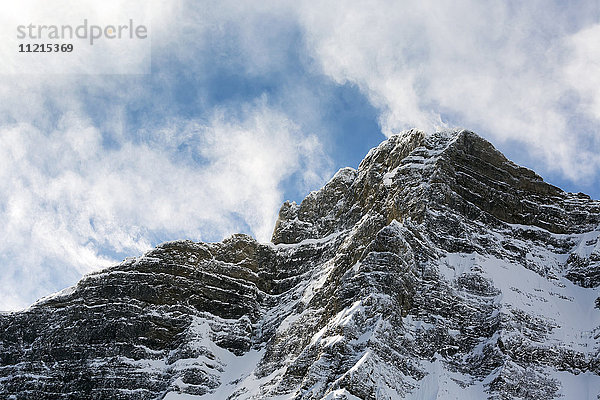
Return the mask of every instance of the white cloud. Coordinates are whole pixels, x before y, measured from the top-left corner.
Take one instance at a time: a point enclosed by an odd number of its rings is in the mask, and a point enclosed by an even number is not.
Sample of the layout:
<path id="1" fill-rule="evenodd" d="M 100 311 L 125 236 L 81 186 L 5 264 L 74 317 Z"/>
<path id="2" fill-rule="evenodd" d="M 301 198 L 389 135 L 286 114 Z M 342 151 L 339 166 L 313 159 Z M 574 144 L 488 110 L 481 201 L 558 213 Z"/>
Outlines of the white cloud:
<path id="1" fill-rule="evenodd" d="M 231 117 L 226 109 L 218 110 L 208 125 L 186 120 L 149 133 L 151 137 L 148 142 L 122 141 L 117 148 L 104 149 L 100 132 L 85 119 L 73 115 L 64 117 L 54 131 L 45 133 L 30 125 L 22 124 L 1 128 L 0 133 L 0 159 L 3 163 L 0 173 L 0 223 L 3 227 L 0 243 L 0 254 L 11 256 L 4 264 L 3 278 L 0 288 L 3 309 L 21 306 L 62 284 L 71 283 L 82 274 L 114 262 L 104 254 L 136 255 L 150 248 L 154 236 L 199 239 L 218 239 L 235 232 L 249 230 L 262 241 L 270 238 L 278 209 L 283 200 L 281 182 L 299 170 L 306 179 L 322 179 L 324 157 L 317 137 L 304 135 L 284 114 L 268 108 L 263 99 L 245 106 L 241 117 Z M 181 146 L 188 146 L 189 152 L 181 151 Z M 194 160 L 192 156 L 201 156 L 201 161 Z"/>
<path id="2" fill-rule="evenodd" d="M 0 309 L 20 308 L 40 297 L 74 282 L 84 273 L 114 263 L 114 258 L 139 254 L 158 241 L 180 238 L 218 240 L 234 232 L 245 231 L 262 240 L 269 240 L 283 196 L 283 183 L 292 176 L 304 190 L 318 186 L 328 174 L 328 160 L 317 137 L 302 131 L 280 108 L 270 107 L 266 97 L 212 110 L 210 103 L 198 115 L 209 120 L 184 119 L 169 109 L 172 92 L 180 76 L 163 67 L 161 74 L 146 82 L 158 84 L 163 92 L 157 95 L 151 85 L 140 84 L 137 77 L 92 75 L 0 75 L 0 219 L 1 229 L 0 258 L 3 262 L 3 278 L 0 282 Z M 200 75 L 211 65 L 210 60 L 198 59 L 198 54 L 205 50 L 204 35 L 220 29 L 217 25 L 233 18 L 217 9 L 188 8 L 190 3 L 176 1 L 147 3 L 144 9 L 153 11 L 152 37 L 158 59 L 173 53 L 183 65 Z M 146 132 L 131 131 L 126 122 L 128 107 L 155 103 L 164 108 L 164 126 L 143 126 Z M 101 2 L 57 3 L 55 11 L 66 5 L 74 16 L 96 15 L 107 21 L 124 12 L 117 1 Z M 52 22 L 53 11 L 43 7 L 27 10 L 32 1 L 12 6 L 4 16 L 9 22 L 31 18 Z M 256 73 L 269 67 L 268 49 L 248 49 L 240 55 Z M 238 36 L 251 46 L 252 23 Z M 144 10 L 134 10 L 135 16 Z"/>
<path id="3" fill-rule="evenodd" d="M 566 43 L 570 51 L 569 57 L 564 69 L 565 79 L 579 94 L 582 98 L 585 111 L 598 120 L 600 120 L 600 24 L 596 24 L 581 30 L 566 38 Z"/>
<path id="4" fill-rule="evenodd" d="M 496 140 L 512 140 L 526 144 L 532 157 L 547 168 L 558 169 L 569 178 L 576 180 L 591 178 L 600 166 L 600 157 L 596 149 L 587 146 L 591 139 L 589 132 L 575 132 L 569 128 L 569 120 L 582 109 L 565 106 L 564 101 L 574 87 L 581 95 L 582 107 L 596 113 L 600 102 L 597 89 L 599 32 L 596 26 L 570 36 L 574 24 L 560 4 L 544 3 L 544 7 L 535 2 L 512 5 L 500 2 L 456 1 L 451 2 L 425 1 L 405 3 L 383 0 L 337 2 L 305 2 L 299 10 L 299 18 L 307 34 L 307 47 L 324 72 L 340 83 L 349 82 L 357 84 L 380 111 L 380 122 L 383 132 L 389 134 L 412 127 L 435 131 L 449 121 L 477 131 Z M 574 48 L 575 57 L 564 62 L 569 49 L 565 42 Z M 563 69 L 565 65 L 570 84 L 565 84 Z"/>

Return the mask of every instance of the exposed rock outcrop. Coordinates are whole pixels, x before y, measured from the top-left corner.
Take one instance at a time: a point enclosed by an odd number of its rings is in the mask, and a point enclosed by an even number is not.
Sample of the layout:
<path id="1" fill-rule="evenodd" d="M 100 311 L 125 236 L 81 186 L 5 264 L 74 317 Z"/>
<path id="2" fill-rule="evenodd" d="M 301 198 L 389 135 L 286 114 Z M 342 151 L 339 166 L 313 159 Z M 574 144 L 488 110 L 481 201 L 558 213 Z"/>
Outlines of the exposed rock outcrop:
<path id="1" fill-rule="evenodd" d="M 184 394 L 213 399 L 357 399 L 513 399 L 596 398 L 600 392 L 600 300 L 600 203 L 582 194 L 567 193 L 543 181 L 535 172 L 511 163 L 487 141 L 467 130 L 429 134 L 413 130 L 394 136 L 369 152 L 357 170 L 344 167 L 321 189 L 308 195 L 300 204 L 286 202 L 281 208 L 271 243 L 259 243 L 246 235 L 235 235 L 219 243 L 168 242 L 140 257 L 88 276 L 72 288 L 42 300 L 23 311 L 0 316 L 0 392 L 5 399 L 175 399 Z"/>

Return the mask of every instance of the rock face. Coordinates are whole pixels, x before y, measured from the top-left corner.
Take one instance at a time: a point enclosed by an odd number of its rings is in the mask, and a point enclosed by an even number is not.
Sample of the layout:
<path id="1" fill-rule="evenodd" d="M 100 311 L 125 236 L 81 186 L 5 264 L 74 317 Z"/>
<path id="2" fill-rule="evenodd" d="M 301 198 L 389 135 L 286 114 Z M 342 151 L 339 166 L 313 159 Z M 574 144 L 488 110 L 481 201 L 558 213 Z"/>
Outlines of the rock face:
<path id="1" fill-rule="evenodd" d="M 357 169 L 343 168 L 321 190 L 311 193 L 299 204 L 286 202 L 281 209 L 271 243 L 259 243 L 246 235 L 235 235 L 219 243 L 168 242 L 142 256 L 83 278 L 76 286 L 40 301 L 24 311 L 0 315 L 0 395 L 8 399 L 552 399 L 600 399 L 600 203 L 582 194 L 566 193 L 542 180 L 537 174 L 508 160 L 489 143 L 468 130 L 427 135 L 417 130 L 392 137 L 370 152 Z"/>

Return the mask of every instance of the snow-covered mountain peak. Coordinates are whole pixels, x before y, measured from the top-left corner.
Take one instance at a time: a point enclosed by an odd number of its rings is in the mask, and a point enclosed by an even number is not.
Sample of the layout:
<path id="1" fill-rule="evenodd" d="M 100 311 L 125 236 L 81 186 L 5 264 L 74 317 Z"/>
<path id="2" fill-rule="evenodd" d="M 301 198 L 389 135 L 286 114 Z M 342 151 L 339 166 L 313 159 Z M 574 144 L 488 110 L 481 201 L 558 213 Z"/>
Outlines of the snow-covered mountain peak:
<path id="1" fill-rule="evenodd" d="M 570 194 L 544 182 L 535 172 L 510 162 L 486 140 L 467 130 L 428 134 L 413 130 L 393 136 L 368 153 L 357 169 L 343 168 L 321 189 L 311 193 L 299 204 L 287 202 L 281 208 L 271 243 L 262 244 L 245 235 L 234 235 L 220 243 L 168 242 L 150 252 L 84 278 L 76 287 L 44 300 L 22 312 L 0 316 L 0 392 L 8 398 L 241 399 L 594 399 L 600 394 L 600 203 L 580 194 Z"/>

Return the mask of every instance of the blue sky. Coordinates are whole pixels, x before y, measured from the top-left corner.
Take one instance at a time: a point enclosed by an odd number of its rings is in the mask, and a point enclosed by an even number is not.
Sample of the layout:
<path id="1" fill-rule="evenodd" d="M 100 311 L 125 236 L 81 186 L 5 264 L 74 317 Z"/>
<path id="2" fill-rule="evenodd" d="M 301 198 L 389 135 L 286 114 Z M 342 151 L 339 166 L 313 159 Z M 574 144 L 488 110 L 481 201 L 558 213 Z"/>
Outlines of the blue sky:
<path id="1" fill-rule="evenodd" d="M 268 241 L 280 204 L 287 199 L 299 201 L 309 192 L 319 188 L 342 166 L 356 167 L 367 151 L 392 134 L 414 127 L 429 131 L 457 127 L 471 129 L 491 141 L 513 161 L 536 170 L 546 180 L 566 190 L 585 192 L 600 199 L 600 11 L 597 1 L 582 2 L 576 7 L 559 2 L 496 2 L 492 4 L 475 1 L 402 3 L 376 0 L 369 2 L 274 2 L 182 1 L 146 1 L 142 11 L 151 16 L 151 74 L 0 74 L 0 222 L 3 226 L 0 253 L 4 271 L 0 286 L 0 309 L 19 309 L 40 297 L 73 284 L 84 274 L 141 253 L 162 241 L 183 238 L 213 242 L 240 231 Z M 4 26 L 15 26 L 18 21 L 49 20 L 43 1 L 33 10 L 16 4 L 3 4 Z M 110 15 L 126 3 L 81 1 L 77 7 L 81 15 Z M 74 8 L 71 2 L 59 1 L 53 6 Z"/>

